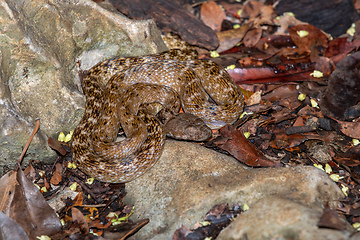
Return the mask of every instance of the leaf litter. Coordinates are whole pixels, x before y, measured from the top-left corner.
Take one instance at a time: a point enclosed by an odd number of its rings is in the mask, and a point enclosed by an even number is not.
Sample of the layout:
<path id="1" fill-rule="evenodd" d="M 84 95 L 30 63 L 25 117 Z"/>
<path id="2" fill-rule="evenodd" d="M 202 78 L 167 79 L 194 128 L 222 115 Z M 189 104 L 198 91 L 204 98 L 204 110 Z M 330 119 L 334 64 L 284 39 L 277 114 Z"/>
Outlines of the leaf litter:
<path id="1" fill-rule="evenodd" d="M 330 113 L 324 113 L 322 94 L 328 90 L 328 81 L 335 69 L 357 73 L 351 67 L 354 62 L 346 56 L 357 51 L 360 45 L 360 40 L 358 32 L 351 36 L 347 35 L 333 39 L 327 34 L 314 26 L 298 20 L 290 14 L 276 15 L 272 6 L 254 1 L 247 1 L 244 5 L 207 1 L 202 4 L 194 5 L 193 9 L 198 12 L 203 23 L 195 23 L 208 25 L 219 39 L 219 57 L 212 59 L 225 67 L 235 65 L 227 70 L 233 78 L 242 88 L 247 101 L 244 114 L 235 124 L 226 126 L 215 132 L 212 139 L 203 143 L 207 147 L 233 156 L 239 161 L 251 167 L 275 167 L 301 165 L 313 165 L 326 171 L 337 183 L 347 197 L 343 199 L 337 209 L 326 208 L 317 226 L 340 230 L 344 229 L 343 217 L 354 226 L 360 222 L 360 146 L 356 139 L 360 139 L 359 112 L 354 106 L 334 107 Z M 130 205 L 124 205 L 120 200 L 126 194 L 124 184 L 107 184 L 88 178 L 73 165 L 69 156 L 70 144 L 49 138 L 48 144 L 60 155 L 53 165 L 47 165 L 35 160 L 24 172 L 19 168 L 10 172 L 2 177 L 0 183 L 0 234 L 3 239 L 34 239 L 42 235 L 49 235 L 53 239 L 104 239 L 108 238 L 126 239 L 148 223 L 148 218 L 133 223 L 129 218 L 135 209 Z M 230 207 L 225 203 L 215 206 L 204 216 L 204 220 L 195 224 L 191 230 L 184 225 L 174 233 L 173 239 L 202 239 L 206 237 L 216 237 L 222 228 L 228 225 L 235 217 L 246 209 L 244 202 Z M 207 34 L 200 33 L 197 41 L 191 34 L 196 33 L 197 26 L 190 24 L 189 31 L 185 34 L 192 44 L 204 46 L 208 49 L 213 48 L 213 43 L 209 45 L 199 37 Z M 210 51 L 199 48 L 202 58 L 210 58 Z M 155 10 L 149 9 L 157 22 L 164 21 Z M 351 114 L 340 116 L 336 113 L 351 109 Z M 334 89 L 341 87 L 341 72 L 337 76 L 340 80 L 335 84 Z M 182 23 L 178 21 L 175 29 L 181 28 Z M 359 30 L 359 22 L 355 22 L 355 30 Z M 20 158 L 20 162 L 30 142 L 30 140 Z M 317 75 L 315 70 L 321 72 L 322 76 Z M 205 31 L 202 26 L 198 31 Z M 56 209 L 56 214 L 49 205 Z"/>

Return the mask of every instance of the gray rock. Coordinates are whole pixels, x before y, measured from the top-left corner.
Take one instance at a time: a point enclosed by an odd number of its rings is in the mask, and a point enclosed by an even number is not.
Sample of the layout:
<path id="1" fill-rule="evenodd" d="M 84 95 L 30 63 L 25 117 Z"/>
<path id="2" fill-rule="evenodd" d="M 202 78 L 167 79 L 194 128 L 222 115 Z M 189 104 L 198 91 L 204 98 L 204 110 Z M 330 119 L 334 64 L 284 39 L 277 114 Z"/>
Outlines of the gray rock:
<path id="1" fill-rule="evenodd" d="M 286 198 L 313 209 L 321 210 L 325 201 L 334 204 L 336 200 L 343 198 L 343 194 L 334 182 L 322 171 L 310 166 L 282 168 L 248 168 L 231 157 L 200 146 L 193 143 L 167 140 L 164 153 L 156 165 L 140 178 L 126 184 L 127 194 L 123 201 L 128 204 L 135 204 L 135 210 L 132 220 L 150 218 L 150 223 L 134 235 L 132 239 L 171 239 L 173 232 L 183 224 L 190 228 L 197 222 L 202 220 L 205 215 L 214 205 L 225 202 L 230 204 L 239 203 L 247 203 L 250 207 L 261 199 L 273 195 Z"/>
<path id="2" fill-rule="evenodd" d="M 226 228 L 221 232 L 217 238 L 219 240 L 236 240 L 247 239 L 251 240 L 274 239 L 281 240 L 292 239 L 307 240 L 311 239 L 322 240 L 341 240 L 350 239 L 350 235 L 356 230 L 343 218 L 343 223 L 347 225 L 347 229 L 342 231 L 338 230 L 317 227 L 317 223 L 322 215 L 322 210 L 320 209 L 311 207 L 286 198 L 287 197 L 271 196 L 263 198 L 251 206 L 249 210 L 241 214 Z"/>
<path id="3" fill-rule="evenodd" d="M 74 0 L 70 1 L 56 0 L 0 0 L 0 62 L 1 66 L 0 97 L 0 123 L 2 127 L 0 131 L 0 176 L 2 167 L 9 164 L 13 164 L 20 154 L 37 118 L 41 119 L 41 129 L 32 143 L 29 150 L 27 159 L 35 158 L 43 160 L 48 160 L 53 158 L 55 154 L 47 145 L 47 137 L 55 137 L 60 132 L 73 130 L 83 115 L 84 100 L 78 75 L 79 65 L 82 70 L 86 70 L 99 61 L 118 55 L 128 56 L 147 54 L 167 50 L 161 39 L 160 33 L 152 20 L 142 21 L 130 20 L 119 14 L 108 5 L 101 6 L 90 0 Z"/>

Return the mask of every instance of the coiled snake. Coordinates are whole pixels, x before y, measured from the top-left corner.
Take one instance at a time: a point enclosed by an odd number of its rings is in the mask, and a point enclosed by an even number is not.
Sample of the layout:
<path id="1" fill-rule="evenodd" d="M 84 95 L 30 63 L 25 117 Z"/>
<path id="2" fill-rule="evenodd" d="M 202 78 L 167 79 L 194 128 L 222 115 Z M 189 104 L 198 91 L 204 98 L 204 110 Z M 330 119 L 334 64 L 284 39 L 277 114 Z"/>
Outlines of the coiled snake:
<path id="1" fill-rule="evenodd" d="M 153 166 L 161 155 L 165 140 L 165 134 L 163 124 L 155 116 L 158 112 L 157 107 L 161 106 L 165 116 L 178 113 L 180 106 L 187 112 L 199 117 L 213 130 L 236 121 L 243 110 L 244 104 L 244 98 L 239 88 L 224 69 L 212 61 L 199 60 L 194 50 L 171 50 L 160 54 L 138 57 L 117 57 L 100 63 L 96 65 L 82 75 L 83 90 L 86 97 L 85 113 L 81 121 L 74 131 L 71 146 L 72 159 L 83 172 L 102 181 L 116 183 L 128 182 L 143 174 Z M 121 127 L 124 131 L 126 136 L 125 140 L 117 141 L 117 135 Z"/>

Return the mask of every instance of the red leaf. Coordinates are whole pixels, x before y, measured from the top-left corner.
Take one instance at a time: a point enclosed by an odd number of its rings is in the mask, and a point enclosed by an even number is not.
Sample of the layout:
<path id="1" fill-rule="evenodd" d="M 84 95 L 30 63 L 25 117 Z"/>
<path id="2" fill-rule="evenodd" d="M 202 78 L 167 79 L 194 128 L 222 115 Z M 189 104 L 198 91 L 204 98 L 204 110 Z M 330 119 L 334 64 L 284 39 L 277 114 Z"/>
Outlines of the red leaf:
<path id="1" fill-rule="evenodd" d="M 303 64 L 298 66 L 292 65 L 291 66 L 287 65 L 279 65 L 275 68 L 238 68 L 232 69 L 234 70 L 229 69 L 228 72 L 237 84 L 265 83 L 275 83 L 284 82 L 301 81 L 314 79 L 309 74 L 313 72 L 315 64 L 311 64 L 307 63 L 308 64 Z"/>

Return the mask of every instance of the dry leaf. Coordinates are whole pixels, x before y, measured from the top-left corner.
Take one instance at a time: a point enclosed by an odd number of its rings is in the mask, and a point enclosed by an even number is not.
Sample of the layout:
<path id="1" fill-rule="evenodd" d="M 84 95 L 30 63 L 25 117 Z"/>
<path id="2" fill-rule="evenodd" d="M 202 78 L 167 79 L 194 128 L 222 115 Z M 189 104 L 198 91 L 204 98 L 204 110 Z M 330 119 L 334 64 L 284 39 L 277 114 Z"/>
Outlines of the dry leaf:
<path id="1" fill-rule="evenodd" d="M 208 26 L 215 31 L 220 31 L 221 29 L 221 25 L 223 21 L 226 17 L 225 13 L 221 7 L 216 3 L 213 1 L 207 1 L 209 2 L 204 2 L 201 7 L 201 20 Z"/>
<path id="2" fill-rule="evenodd" d="M 331 208 L 326 207 L 323 212 L 323 214 L 319 220 L 319 221 L 317 224 L 318 227 L 322 227 L 327 228 L 339 230 L 345 230 L 347 227 L 347 225 L 344 219 L 341 218 L 336 211 L 329 209 Z"/>
<path id="3" fill-rule="evenodd" d="M 228 50 L 232 48 L 236 45 L 242 40 L 246 33 L 251 27 L 251 25 L 249 24 L 243 24 L 240 28 L 228 30 L 226 31 L 216 32 L 217 35 L 219 39 L 219 47 L 215 50 L 219 53 L 221 53 Z"/>
<path id="4" fill-rule="evenodd" d="M 332 119 L 334 120 L 338 123 L 340 127 L 340 131 L 345 135 L 351 137 L 351 138 L 360 139 L 360 123 L 358 122 L 349 122 L 337 120 L 333 118 Z"/>
<path id="5" fill-rule="evenodd" d="M 61 228 L 60 220 L 46 202 L 38 188 L 31 183 L 26 177 L 24 173 L 20 170 L 10 172 L 1 178 L 0 192 L 1 194 L 0 202 L 2 211 L 21 226 L 30 238 L 35 238 L 36 236 L 49 235 L 59 232 Z"/>
<path id="6" fill-rule="evenodd" d="M 80 228 L 82 233 L 86 235 L 87 234 L 89 233 L 89 227 L 85 217 L 81 212 L 80 210 L 74 207 L 71 209 L 72 217 L 73 222 L 77 223 Z"/>
<path id="7" fill-rule="evenodd" d="M 28 240 L 29 238 L 23 228 L 16 222 L 7 216 L 7 215 L 0 211 L 0 239 L 3 240 L 16 240 L 14 239 L 23 240 Z"/>
<path id="8" fill-rule="evenodd" d="M 315 46 L 321 46 L 324 50 L 327 46 L 328 42 L 328 38 L 321 30 L 314 26 L 309 24 L 303 24 L 301 25 L 297 25 L 288 29 L 290 36 L 293 41 L 298 47 L 298 49 L 299 53 L 303 51 L 306 52 L 310 52 L 310 48 L 312 44 L 315 44 Z M 299 34 L 300 31 L 305 31 L 309 34 L 305 37 L 301 37 Z"/>
<path id="9" fill-rule="evenodd" d="M 221 135 L 225 139 L 221 142 L 214 142 L 218 147 L 228 152 L 239 161 L 244 163 L 247 165 L 257 167 L 263 166 L 266 167 L 280 167 L 281 163 L 272 161 L 266 158 L 261 151 L 258 150 L 253 144 L 249 142 L 241 132 L 230 125 L 227 125 L 222 128 L 219 131 Z"/>
<path id="10" fill-rule="evenodd" d="M 48 144 L 52 149 L 57 151 L 59 153 L 64 156 L 67 152 L 66 150 L 63 146 L 64 143 L 61 142 L 57 140 L 50 137 L 48 139 Z"/>
<path id="11" fill-rule="evenodd" d="M 56 169 L 55 170 L 52 177 L 51 176 L 50 183 L 54 185 L 58 185 L 61 182 L 62 178 L 62 172 L 63 168 L 61 164 L 59 163 L 58 162 L 55 166 Z"/>
<path id="12" fill-rule="evenodd" d="M 255 28 L 247 32 L 242 42 L 247 47 L 252 47 L 256 45 L 261 38 L 262 34 L 262 30 L 259 26 L 258 28 Z"/>

